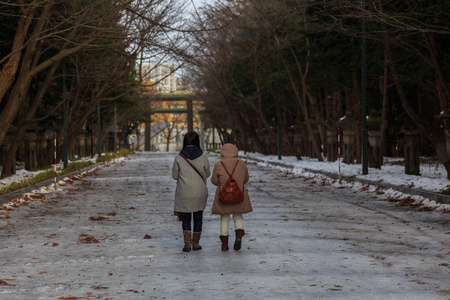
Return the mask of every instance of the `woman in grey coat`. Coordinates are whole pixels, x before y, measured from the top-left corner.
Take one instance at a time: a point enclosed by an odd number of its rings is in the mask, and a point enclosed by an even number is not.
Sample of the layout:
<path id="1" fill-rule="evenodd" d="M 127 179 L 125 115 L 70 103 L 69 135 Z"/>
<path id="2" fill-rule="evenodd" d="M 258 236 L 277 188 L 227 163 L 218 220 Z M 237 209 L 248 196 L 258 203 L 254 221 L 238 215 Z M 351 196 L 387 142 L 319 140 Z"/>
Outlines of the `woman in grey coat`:
<path id="1" fill-rule="evenodd" d="M 210 174 L 210 168 L 208 159 L 200 148 L 199 141 L 199 135 L 195 132 L 188 132 L 184 137 L 182 151 L 175 158 L 172 169 L 172 175 L 173 179 L 177 180 L 174 208 L 175 213 L 181 217 L 184 241 L 184 245 L 183 251 L 188 253 L 191 249 L 198 250 L 202 249 L 199 243 L 202 230 L 203 216 L 203 211 L 205 208 L 208 195 L 208 191 L 206 185 L 206 181 Z M 193 234 L 191 231 L 191 226 L 192 218 L 194 223 Z"/>

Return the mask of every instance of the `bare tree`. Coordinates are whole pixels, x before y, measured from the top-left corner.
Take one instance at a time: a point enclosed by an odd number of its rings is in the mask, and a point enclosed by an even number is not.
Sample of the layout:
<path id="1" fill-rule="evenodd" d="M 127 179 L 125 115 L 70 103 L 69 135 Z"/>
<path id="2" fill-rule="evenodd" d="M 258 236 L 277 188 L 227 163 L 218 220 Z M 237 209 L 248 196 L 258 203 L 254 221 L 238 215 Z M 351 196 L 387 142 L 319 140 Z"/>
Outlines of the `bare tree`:
<path id="1" fill-rule="evenodd" d="M 99 0 L 86 3 L 67 1 L 50 1 L 36 0 L 28 4 L 21 2 L 17 4 L 1 3 L 2 7 L 10 10 L 12 5 L 19 6 L 19 21 L 11 52 L 0 60 L 4 64 L 0 76 L 2 77 L 0 89 L 0 101 L 5 103 L 0 113 L 0 146 L 1 146 L 7 131 L 22 107 L 31 83 L 34 77 L 65 58 L 89 46 L 96 47 L 95 42 L 108 36 L 113 25 L 117 24 L 118 19 L 111 16 L 116 15 L 129 3 L 123 2 L 118 5 L 113 5 L 107 1 Z"/>
<path id="2" fill-rule="evenodd" d="M 450 57 L 444 49 L 450 35 L 450 27 L 448 22 L 450 5 L 449 1 L 435 1 L 431 3 L 420 1 L 391 1 L 379 0 L 369 2 L 366 8 L 361 7 L 360 3 L 348 0 L 336 0 L 328 3 L 319 9 L 328 20 L 328 26 L 344 35 L 358 37 L 364 36 L 369 39 L 377 42 L 384 54 L 383 61 L 390 72 L 385 74 L 383 93 L 385 98 L 390 87 L 394 86 L 398 98 L 405 113 L 411 121 L 433 145 L 436 153 L 447 170 L 447 176 L 450 180 L 450 151 L 446 148 L 445 131 L 448 125 L 444 118 L 435 118 L 449 110 L 450 96 L 450 75 L 445 69 L 446 63 Z M 362 19 L 367 23 L 367 31 L 363 33 L 358 25 Z M 407 86 L 413 86 L 417 91 L 414 95 Z M 421 98 L 426 98 L 427 105 L 422 105 Z M 388 74 L 394 85 L 389 83 Z M 357 24 L 349 20 L 357 20 Z M 414 69 L 413 76 L 410 72 Z"/>
<path id="3" fill-rule="evenodd" d="M 0 14 L 11 19 L 9 31 L 14 33 L 14 40 L 0 46 L 0 148 L 11 124 L 20 125 L 24 128 L 31 122 L 47 122 L 51 120 L 58 122 L 63 102 L 67 104 L 69 131 L 69 150 L 73 147 L 78 133 L 92 116 L 99 102 L 103 102 L 105 120 L 110 120 L 107 102 L 116 101 L 129 104 L 121 106 L 118 119 L 127 124 L 131 123 L 127 118 L 143 119 L 148 104 L 141 96 L 139 101 L 130 101 L 130 96 L 140 84 L 142 77 L 139 68 L 137 81 L 133 76 L 135 61 L 138 57 L 147 61 L 154 58 L 163 61 L 175 60 L 181 63 L 181 57 L 186 57 L 187 47 L 183 39 L 183 27 L 181 22 L 181 7 L 176 0 L 124 0 L 112 2 L 108 0 L 82 1 L 55 0 L 34 0 L 20 3 L 0 2 Z M 51 90 L 52 95 L 60 95 L 59 100 L 53 96 L 52 103 L 46 101 L 47 109 L 36 109 L 42 112 L 35 116 L 33 110 L 28 111 L 26 122 L 20 122 L 23 105 L 29 99 L 29 107 L 41 107 L 40 96 L 33 96 L 29 89 L 40 75 L 52 68 L 54 73 L 50 90 L 61 86 L 62 74 L 59 67 L 64 60 L 66 64 L 67 92 L 64 100 L 61 94 Z M 129 114 L 135 105 L 140 107 L 139 114 Z M 39 95 L 45 94 L 46 90 L 40 90 Z"/>

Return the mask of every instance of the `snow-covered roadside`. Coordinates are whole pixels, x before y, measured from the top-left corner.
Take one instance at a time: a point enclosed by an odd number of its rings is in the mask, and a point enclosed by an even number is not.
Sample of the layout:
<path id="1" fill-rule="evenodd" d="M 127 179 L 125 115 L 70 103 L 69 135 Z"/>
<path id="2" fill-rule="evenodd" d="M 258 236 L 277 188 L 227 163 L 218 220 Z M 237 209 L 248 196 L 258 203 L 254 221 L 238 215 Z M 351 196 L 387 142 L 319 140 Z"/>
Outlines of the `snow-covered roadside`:
<path id="1" fill-rule="evenodd" d="M 7 212 L 13 210 L 18 207 L 23 206 L 28 206 L 33 201 L 38 201 L 44 197 L 47 194 L 60 190 L 64 189 L 64 187 L 71 183 L 75 180 L 79 180 L 94 173 L 99 170 L 111 165 L 111 164 L 120 162 L 124 160 L 123 156 L 112 161 L 96 166 L 78 174 L 74 175 L 69 175 L 60 180 L 55 184 L 53 183 L 51 184 L 32 191 L 14 199 L 0 206 L 0 218 L 4 217 L 8 218 L 9 217 Z M 42 172 L 44 172 L 47 170 L 32 172 L 22 170 L 14 175 L 4 179 L 0 180 L 0 186 L 5 185 L 32 177 Z M 95 162 L 95 159 L 92 161 Z"/>
<path id="2" fill-rule="evenodd" d="M 410 205 L 416 207 L 420 206 L 422 210 L 434 210 L 446 213 L 450 213 L 450 205 L 446 204 L 441 204 L 421 196 L 407 194 L 390 188 L 386 189 L 376 186 L 355 181 L 336 180 L 325 175 L 307 171 L 310 170 L 319 171 L 339 175 L 339 170 L 342 176 L 350 177 L 373 182 L 387 183 L 398 186 L 412 187 L 433 192 L 438 192 L 449 187 L 450 183 L 446 176 L 446 171 L 442 164 L 431 163 L 421 164 L 421 176 L 409 175 L 405 174 L 404 166 L 400 163 L 403 159 L 385 158 L 385 164 L 379 169 L 370 168 L 367 175 L 362 175 L 361 165 L 357 164 L 352 165 L 337 161 L 335 162 L 319 162 L 318 160 L 305 157 L 298 161 L 296 157 L 283 157 L 279 161 L 277 156 L 266 156 L 256 153 L 247 153 L 245 156 L 242 151 L 238 154 L 242 157 L 254 158 L 261 162 L 257 163 L 288 173 L 306 178 L 320 180 L 324 184 L 331 185 L 337 188 L 348 188 L 357 191 L 364 191 L 372 193 L 383 194 L 387 200 L 400 203 L 400 205 Z M 292 169 L 280 166 L 273 163 L 280 163 L 294 167 Z"/>
<path id="3" fill-rule="evenodd" d="M 5 178 L 0 179 L 0 188 L 10 185 L 12 183 L 16 182 L 20 182 L 27 179 L 32 178 L 41 173 L 43 173 L 54 169 L 54 165 L 52 165 L 51 169 L 46 169 L 35 171 L 28 171 L 22 168 L 16 171 L 16 174 L 13 175 Z M 90 162 L 96 163 L 97 157 L 96 155 L 95 157 L 91 158 L 82 158 L 82 159 L 77 162 L 79 162 L 92 161 Z M 63 162 L 60 162 L 60 163 L 56 165 L 57 172 L 58 172 L 63 169 Z M 0 167 L 0 173 L 1 171 L 1 165 Z M 71 161 L 68 162 L 71 163 Z"/>
<path id="4" fill-rule="evenodd" d="M 340 171 L 342 176 L 353 177 L 358 179 L 382 183 L 383 182 L 399 186 L 407 186 L 434 192 L 438 192 L 449 187 L 450 183 L 446 178 L 446 171 L 442 165 L 434 163 L 421 164 L 421 176 L 417 176 L 404 174 L 404 166 L 400 163 L 402 159 L 385 158 L 385 164 L 379 169 L 370 168 L 368 175 L 361 175 L 361 165 L 357 164 L 352 165 L 338 162 L 319 162 L 318 160 L 305 157 L 300 161 L 295 157 L 282 157 L 281 161 L 275 156 L 267 156 L 256 153 L 248 153 L 245 156 L 242 151 L 238 154 L 242 157 L 255 158 L 262 162 L 260 164 L 302 177 L 319 180 L 324 184 L 331 185 L 337 188 L 348 188 L 357 191 L 365 191 L 380 194 L 384 194 L 387 200 L 409 205 L 414 206 L 419 206 L 423 209 L 433 210 L 445 212 L 450 212 L 450 205 L 446 204 L 440 204 L 425 197 L 412 195 L 391 189 L 385 189 L 375 186 L 355 181 L 336 180 L 321 174 L 314 173 L 307 170 L 313 170 L 336 174 Z M 0 210 L 2 214 L 7 216 L 7 211 L 21 205 L 27 205 L 30 201 L 40 199 L 43 195 L 56 191 L 55 185 L 50 185 L 26 194 L 0 206 Z M 29 172 L 31 171 L 19 170 L 17 174 L 0 180 L 0 187 L 32 177 L 43 171 Z M 62 188 L 73 180 L 78 180 L 112 163 L 110 162 L 74 176 L 69 176 L 61 180 L 57 184 L 57 188 Z M 292 169 L 272 164 L 276 161 L 293 167 Z M 117 163 L 125 158 L 116 159 Z"/>

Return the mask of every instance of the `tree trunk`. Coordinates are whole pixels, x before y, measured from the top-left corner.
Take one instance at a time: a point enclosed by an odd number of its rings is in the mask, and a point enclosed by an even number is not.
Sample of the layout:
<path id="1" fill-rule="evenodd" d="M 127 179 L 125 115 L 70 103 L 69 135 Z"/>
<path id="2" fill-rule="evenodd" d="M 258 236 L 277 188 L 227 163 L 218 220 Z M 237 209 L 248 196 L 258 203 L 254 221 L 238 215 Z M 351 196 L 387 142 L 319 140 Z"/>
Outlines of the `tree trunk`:
<path id="1" fill-rule="evenodd" d="M 406 113 L 415 125 L 423 131 L 428 137 L 435 147 L 437 155 L 443 164 L 447 172 L 447 178 L 450 179 L 450 158 L 446 150 L 444 139 L 444 135 L 433 131 L 431 126 L 417 113 L 409 102 L 407 98 L 402 84 L 396 69 L 396 62 L 394 59 L 389 43 L 385 41 L 386 52 L 388 56 L 388 60 L 393 80 L 396 86 L 399 97 L 403 107 Z"/>
<path id="2" fill-rule="evenodd" d="M 29 6 L 21 8 L 22 15 L 21 16 L 16 29 L 16 32 L 13 43 L 10 56 L 7 61 L 4 65 L 0 73 L 0 103 L 2 102 L 3 98 L 7 92 L 10 88 L 15 79 L 18 68 L 19 68 L 21 56 L 23 51 L 21 50 L 24 45 L 25 39 L 28 33 L 31 24 L 34 18 L 38 5 L 29 5 Z M 2 62 L 0 60 L 0 65 Z"/>
<path id="3" fill-rule="evenodd" d="M 355 135 L 355 139 L 356 159 L 357 163 L 362 163 L 362 125 L 361 98 L 362 98 L 357 74 L 353 72 L 353 81 L 352 102 L 352 106 L 351 106 L 353 110 L 352 114 L 356 120 L 360 120 L 354 125 Z"/>
<path id="4" fill-rule="evenodd" d="M 57 68 L 58 64 L 54 64 L 47 74 L 45 81 L 41 84 L 38 92 L 33 100 L 29 100 L 32 102 L 26 116 L 23 121 L 19 123 L 18 129 L 9 148 L 6 156 L 3 163 L 4 165 L 2 171 L 2 177 L 6 176 L 11 175 L 12 165 L 14 163 L 17 150 L 23 140 L 25 134 L 31 119 L 35 116 L 36 111 L 40 104 L 46 92 L 52 81 L 53 75 Z M 39 161 L 37 165 L 40 165 Z"/>
<path id="5" fill-rule="evenodd" d="M 238 109 L 233 105 L 232 107 L 231 105 L 232 113 L 235 117 L 236 117 L 242 131 L 247 131 L 250 137 L 254 139 L 260 152 L 265 155 L 269 154 L 268 153 L 266 148 L 264 144 L 261 140 L 259 136 L 258 137 L 255 131 L 253 126 L 247 126 L 244 119 Z"/>
<path id="6" fill-rule="evenodd" d="M 15 159 L 17 151 L 18 148 L 23 140 L 27 127 L 27 125 L 23 124 L 22 124 L 18 129 L 13 138 L 10 145 L 9 146 L 6 155 L 5 155 L 3 164 L 2 169 L 1 177 L 4 177 L 12 175 L 13 164 L 15 163 Z"/>
<path id="7" fill-rule="evenodd" d="M 313 106 L 314 99 L 309 95 L 309 91 L 306 82 L 306 78 L 308 74 L 309 67 L 309 63 L 307 63 L 304 71 L 298 60 L 296 55 L 291 45 L 290 50 L 294 58 L 300 75 L 302 91 L 302 98 L 300 95 L 294 79 L 283 57 L 279 54 L 289 78 L 294 92 L 298 102 L 299 102 L 305 123 L 308 134 L 311 138 L 313 150 L 319 162 L 324 160 L 317 140 L 314 133 L 312 129 L 310 117 L 308 111 L 307 102 L 308 98 Z M 309 45 L 309 39 L 307 39 L 307 45 Z M 309 57 L 309 48 L 307 51 Z"/>
<path id="8" fill-rule="evenodd" d="M 402 106 L 407 114 L 411 119 L 422 131 L 426 131 L 430 126 L 415 110 L 409 102 L 399 76 L 396 69 L 396 63 L 389 42 L 385 40 L 384 44 L 387 57 L 393 81 L 394 81 Z"/>
<path id="9" fill-rule="evenodd" d="M 386 154 L 387 149 L 386 136 L 386 132 L 388 128 L 387 117 L 388 119 L 388 98 L 387 94 L 388 88 L 388 69 L 387 56 L 385 53 L 384 68 L 384 72 L 382 84 L 380 90 L 381 90 L 382 98 L 382 107 L 381 116 L 383 121 L 382 121 L 380 129 L 381 148 L 381 152 L 384 157 Z"/>
<path id="10" fill-rule="evenodd" d="M 54 56 L 37 65 L 37 60 L 35 55 L 39 56 L 41 53 L 36 53 L 38 44 L 37 41 L 28 45 L 21 63 L 21 68 L 5 107 L 0 114 L 0 147 L 2 146 L 6 133 L 22 106 L 32 80 L 35 75 L 51 66 L 55 63 L 72 54 L 78 51 L 93 41 L 95 39 L 88 39 L 85 43 L 77 45 L 72 48 L 63 50 Z M 45 18 L 41 18 L 41 20 L 47 20 L 46 16 Z M 35 31 L 39 32 L 36 28 Z"/>
<path id="11" fill-rule="evenodd" d="M 83 126 L 87 121 L 90 116 L 96 111 L 99 100 L 100 102 L 101 93 L 99 92 L 88 104 L 83 111 L 73 117 L 74 118 L 67 121 L 71 125 L 68 132 L 68 154 L 72 151 L 76 143 L 76 139 L 79 133 Z M 61 150 L 60 153 L 57 157 L 57 160 L 61 160 L 64 154 Z"/>
<path id="12" fill-rule="evenodd" d="M 166 143 L 166 152 L 169 152 L 170 145 L 171 131 L 172 131 L 168 126 L 167 128 L 168 132 L 166 138 L 167 142 Z"/>
<path id="13" fill-rule="evenodd" d="M 311 138 L 314 153 L 319 161 L 324 161 L 319 146 L 312 129 L 311 122 L 308 111 L 307 102 L 307 88 L 305 78 L 307 71 L 303 72 L 301 67 L 293 50 L 291 46 L 291 52 L 296 60 L 296 64 L 299 70 L 301 76 L 302 92 L 302 97 L 300 97 L 299 92 L 294 79 L 285 61 L 279 52 L 280 58 L 284 66 L 289 78 L 295 95 L 300 108 L 299 115 L 303 115 L 303 116 L 308 134 Z"/>
<path id="14" fill-rule="evenodd" d="M 257 93 L 258 104 L 257 109 L 257 113 L 259 117 L 259 118 L 263 125 L 265 130 L 266 130 L 272 140 L 276 141 L 277 140 L 277 136 L 269 124 L 264 114 L 263 106 L 262 101 L 262 96 L 260 91 L 260 87 L 257 81 L 255 80 L 256 89 Z"/>

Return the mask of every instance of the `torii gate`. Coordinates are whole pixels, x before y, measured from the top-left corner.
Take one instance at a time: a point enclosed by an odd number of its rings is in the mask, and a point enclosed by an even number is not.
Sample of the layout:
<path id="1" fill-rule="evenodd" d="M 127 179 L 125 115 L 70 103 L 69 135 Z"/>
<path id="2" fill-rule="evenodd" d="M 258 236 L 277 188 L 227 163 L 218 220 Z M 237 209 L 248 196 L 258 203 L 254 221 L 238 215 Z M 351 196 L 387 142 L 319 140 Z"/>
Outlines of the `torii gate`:
<path id="1" fill-rule="evenodd" d="M 186 109 L 173 108 L 163 109 L 158 109 L 151 113 L 187 113 L 188 131 L 193 131 L 194 116 L 193 115 L 193 102 L 198 96 L 195 94 L 151 94 L 150 97 L 150 101 L 158 101 L 162 102 L 175 101 L 186 101 Z M 150 143 L 151 139 L 151 134 L 150 130 L 151 126 L 151 121 L 147 121 L 145 124 L 145 151 L 150 151 L 151 147 Z"/>

